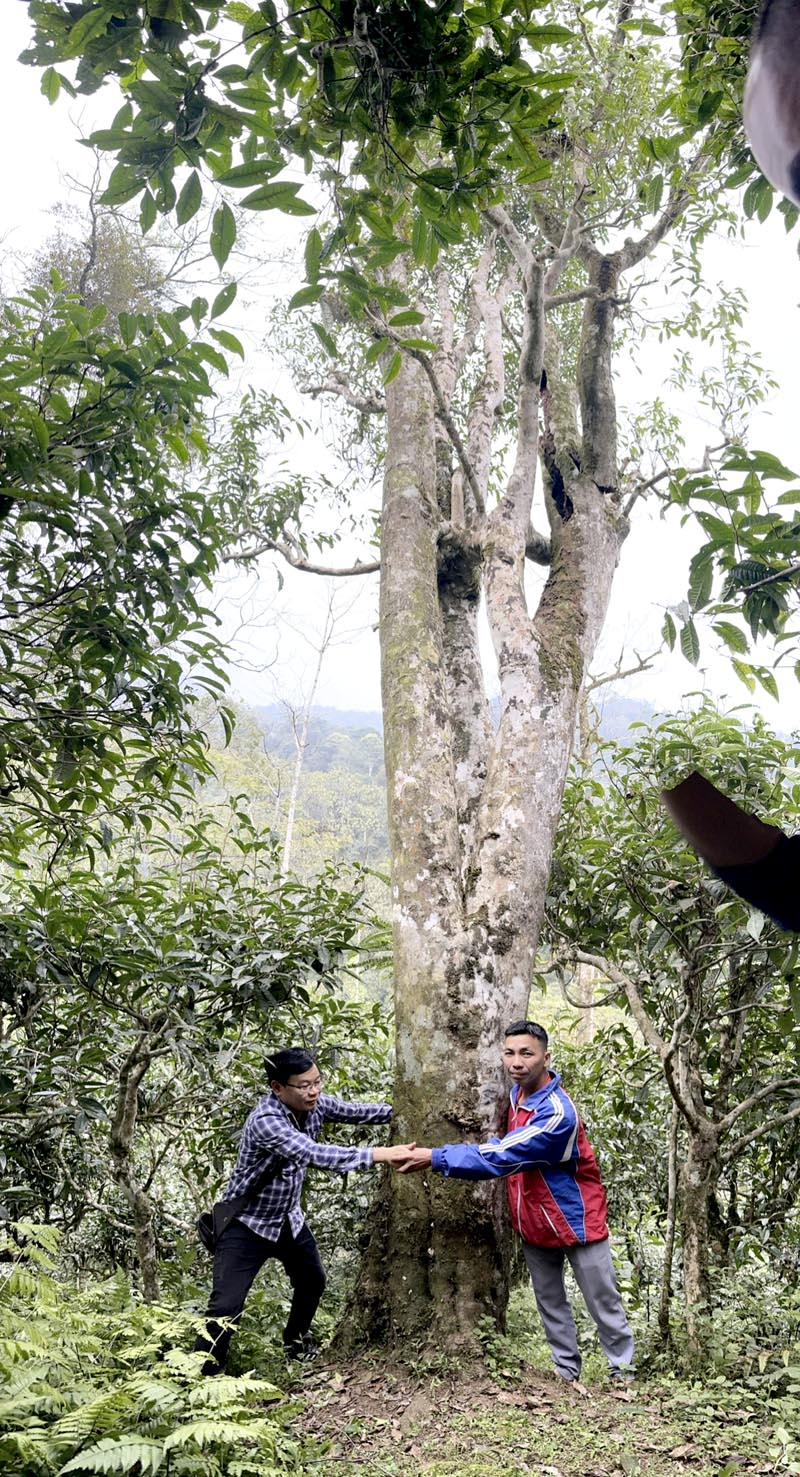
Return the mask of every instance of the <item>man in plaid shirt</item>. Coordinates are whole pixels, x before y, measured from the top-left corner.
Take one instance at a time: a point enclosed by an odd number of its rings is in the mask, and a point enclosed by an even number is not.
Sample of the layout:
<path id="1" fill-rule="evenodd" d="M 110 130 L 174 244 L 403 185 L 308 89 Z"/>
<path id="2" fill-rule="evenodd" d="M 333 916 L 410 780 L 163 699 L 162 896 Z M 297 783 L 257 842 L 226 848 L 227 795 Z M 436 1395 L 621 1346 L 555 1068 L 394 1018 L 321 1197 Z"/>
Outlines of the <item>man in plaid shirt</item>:
<path id="1" fill-rule="evenodd" d="M 312 1359 L 319 1349 L 309 1330 L 327 1280 L 313 1234 L 306 1223 L 299 1201 L 307 1167 L 311 1166 L 343 1173 L 371 1168 L 376 1163 L 403 1163 L 413 1146 L 341 1148 L 316 1142 L 324 1122 L 384 1123 L 390 1121 L 393 1109 L 387 1104 L 348 1103 L 322 1091 L 322 1078 L 312 1055 L 301 1047 L 276 1051 L 266 1061 L 272 1091 L 260 1099 L 244 1124 L 236 1163 L 223 1198 L 230 1200 L 243 1195 L 267 1176 L 267 1181 L 218 1239 L 214 1256 L 213 1286 L 207 1314 L 207 1336 L 197 1339 L 196 1348 L 210 1354 L 202 1369 L 205 1374 L 217 1374 L 224 1368 L 234 1325 L 240 1317 L 251 1285 L 266 1260 L 273 1257 L 284 1265 L 294 1294 L 283 1339 L 288 1359 Z"/>

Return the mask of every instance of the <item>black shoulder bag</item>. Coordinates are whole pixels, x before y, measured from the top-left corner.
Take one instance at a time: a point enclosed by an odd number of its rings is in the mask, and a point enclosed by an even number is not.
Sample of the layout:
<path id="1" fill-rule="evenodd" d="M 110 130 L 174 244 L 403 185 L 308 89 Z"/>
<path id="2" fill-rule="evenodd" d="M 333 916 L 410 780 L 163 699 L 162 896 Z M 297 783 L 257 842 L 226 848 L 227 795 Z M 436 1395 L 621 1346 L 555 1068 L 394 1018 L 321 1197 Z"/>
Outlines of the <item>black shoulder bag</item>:
<path id="1" fill-rule="evenodd" d="M 214 1204 L 211 1211 L 203 1212 L 197 1220 L 197 1233 L 202 1244 L 209 1252 L 213 1253 L 220 1238 L 231 1222 L 236 1219 L 267 1185 L 276 1179 L 288 1161 L 277 1156 L 244 1194 L 229 1200 L 222 1200 Z"/>

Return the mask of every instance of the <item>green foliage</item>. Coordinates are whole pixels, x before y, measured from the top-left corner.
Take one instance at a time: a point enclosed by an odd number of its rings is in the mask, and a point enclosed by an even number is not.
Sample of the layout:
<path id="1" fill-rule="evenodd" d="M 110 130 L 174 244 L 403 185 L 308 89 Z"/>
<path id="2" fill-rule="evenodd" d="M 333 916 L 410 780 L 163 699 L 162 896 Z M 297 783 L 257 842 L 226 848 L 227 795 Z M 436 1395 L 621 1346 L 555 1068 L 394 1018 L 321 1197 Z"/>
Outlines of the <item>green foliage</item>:
<path id="1" fill-rule="evenodd" d="M 530 6 L 510 13 L 499 5 L 462 7 L 451 0 L 435 9 L 412 0 L 387 0 L 355 19 L 349 6 L 311 4 L 280 19 L 272 4 L 256 9 L 230 3 L 222 12 L 176 3 L 168 23 L 130 0 L 120 7 L 93 6 L 72 14 L 44 0 L 30 0 L 37 35 L 26 60 L 47 67 L 43 86 L 48 97 L 73 84 L 57 65 L 77 61 L 75 84 L 80 91 L 93 92 L 110 73 L 122 78 L 128 99 L 110 127 L 91 140 L 118 157 L 107 197 L 119 203 L 148 188 L 158 210 L 172 211 L 202 164 L 214 179 L 234 187 L 259 186 L 243 202 L 246 208 L 309 209 L 286 181 L 269 182 L 295 156 L 310 170 L 316 160 L 337 159 L 342 135 L 357 146 L 356 173 L 405 176 L 415 183 L 416 201 L 443 240 L 473 218 L 476 201 L 489 201 L 502 163 L 511 158 L 534 179 L 548 170 L 532 139 L 550 123 L 569 81 L 560 55 L 573 39 L 571 28 L 540 17 Z M 551 69 L 541 63 L 551 47 L 560 54 Z M 385 221 L 384 239 L 392 240 L 391 221 Z"/>
<path id="2" fill-rule="evenodd" d="M 688 474 L 677 468 L 670 480 L 668 497 L 672 504 L 685 509 L 684 522 L 691 514 L 702 530 L 706 539 L 692 559 L 688 595 L 689 615 L 681 625 L 680 644 L 685 656 L 696 664 L 700 649 L 695 613 L 715 620 L 714 630 L 733 653 L 747 655 L 751 641 L 771 636 L 782 648 L 781 661 L 796 655 L 796 632 L 789 623 L 796 607 L 797 552 L 800 524 L 796 515 L 784 511 L 787 504 L 794 506 L 800 501 L 800 491 L 792 489 L 771 496 L 768 484 L 794 482 L 797 476 L 769 452 L 733 446 L 725 450 L 717 469 Z M 751 692 L 757 682 L 774 697 L 778 695 L 774 675 L 760 664 L 734 660 L 731 665 Z M 674 644 L 674 625 L 670 617 L 665 639 Z"/>
<path id="3" fill-rule="evenodd" d="M 0 1461 L 26 1477 L 48 1477 L 57 1473 L 117 1473 L 140 1477 L 160 1471 L 182 1477 L 202 1471 L 208 1477 L 274 1477 L 305 1471 L 298 1443 L 288 1435 L 279 1409 L 280 1390 L 251 1374 L 203 1379 L 198 1372 L 203 1356 L 187 1352 L 198 1321 L 185 1311 L 137 1303 L 121 1275 L 81 1292 L 56 1280 L 53 1274 L 58 1241 L 54 1229 L 25 1223 L 7 1226 L 2 1235 L 3 1262 L 7 1269 L 0 1295 L 0 1376 L 4 1390 L 0 1411 Z"/>
<path id="4" fill-rule="evenodd" d="M 207 769 L 202 742 L 190 722 L 197 692 L 222 693 L 221 653 L 199 595 L 217 569 L 225 537 L 222 510 L 200 473 L 187 478 L 186 465 L 206 455 L 201 405 L 212 394 L 206 366 L 211 352 L 201 337 L 185 328 L 190 308 L 153 314 L 120 313 L 118 332 L 107 331 L 105 307 L 88 308 L 57 285 L 33 288 L 0 308 L 0 373 L 4 391 L 0 422 L 0 550 L 4 619 L 0 646 L 5 674 L 0 685 L 0 789 L 4 802 L 0 846 L 7 857 L 20 859 L 24 848 L 40 837 L 61 848 L 79 847 L 87 832 L 102 845 L 114 827 L 155 813 L 175 788 L 187 790 L 188 774 Z"/>
<path id="5" fill-rule="evenodd" d="M 244 813 L 222 816 L 215 810 L 186 821 L 184 833 L 136 849 L 118 848 L 102 871 L 65 867 L 54 877 L 7 884 L 0 947 L 3 1041 L 0 1069 L 6 1113 L 5 1154 L 10 1181 L 5 1195 L 15 1214 L 47 1215 L 62 1225 L 79 1227 L 89 1202 L 114 1221 L 121 1209 L 110 1190 L 124 1149 L 134 1164 L 152 1154 L 161 1167 L 153 1192 L 157 1215 L 175 1199 L 174 1174 L 183 1180 L 182 1204 L 189 1211 L 229 1167 L 236 1133 L 263 1084 L 263 1023 L 294 1036 L 309 1013 L 326 1032 L 326 1050 L 347 1051 L 346 1011 L 326 999 L 354 963 L 379 958 L 386 945 L 364 904 L 357 875 L 350 884 L 329 868 L 309 884 L 280 875 L 274 843 L 258 836 Z M 119 1143 L 119 1118 L 134 1063 L 143 1063 L 128 1144 Z"/>
<path id="6" fill-rule="evenodd" d="M 749 810 L 792 830 L 800 813 L 799 752 L 756 719 L 748 730 L 736 715 L 722 715 L 706 706 L 642 732 L 635 747 L 604 746 L 595 770 L 577 770 L 569 783 L 548 904 L 548 936 L 594 954 L 635 984 L 644 1012 L 682 1071 L 693 1074 L 704 1112 L 715 1125 L 731 1117 L 720 1164 L 710 1233 L 724 1258 L 748 1258 L 757 1246 L 797 1263 L 800 1237 L 791 1171 L 797 1144 L 795 1060 L 800 1019 L 796 941 L 750 909 L 708 873 L 678 835 L 659 802 L 658 789 L 675 783 L 696 767 Z M 669 1113 L 660 1064 L 650 1044 L 643 1044 L 623 1015 L 598 1034 L 594 1059 L 571 1063 L 581 1081 L 589 1118 L 598 1111 L 604 1123 L 602 1138 L 616 1159 L 613 1176 L 627 1222 L 637 1199 L 642 1220 L 667 1202 L 661 1151 Z M 779 1085 L 762 1122 L 759 1092 L 772 1082 Z M 626 994 L 605 985 L 620 1013 L 630 1010 Z"/>

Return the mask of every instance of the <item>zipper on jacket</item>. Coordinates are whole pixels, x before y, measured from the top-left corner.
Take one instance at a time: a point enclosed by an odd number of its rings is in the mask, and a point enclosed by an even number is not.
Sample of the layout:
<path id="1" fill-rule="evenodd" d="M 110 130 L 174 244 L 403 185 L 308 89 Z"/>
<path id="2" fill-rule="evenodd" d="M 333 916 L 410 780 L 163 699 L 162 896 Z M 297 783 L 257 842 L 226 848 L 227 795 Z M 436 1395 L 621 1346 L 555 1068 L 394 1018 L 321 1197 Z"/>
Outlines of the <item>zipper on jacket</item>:
<path id="1" fill-rule="evenodd" d="M 542 1214 L 547 1221 L 557 1239 L 561 1241 L 558 1231 L 549 1214 L 544 1206 L 541 1206 Z"/>

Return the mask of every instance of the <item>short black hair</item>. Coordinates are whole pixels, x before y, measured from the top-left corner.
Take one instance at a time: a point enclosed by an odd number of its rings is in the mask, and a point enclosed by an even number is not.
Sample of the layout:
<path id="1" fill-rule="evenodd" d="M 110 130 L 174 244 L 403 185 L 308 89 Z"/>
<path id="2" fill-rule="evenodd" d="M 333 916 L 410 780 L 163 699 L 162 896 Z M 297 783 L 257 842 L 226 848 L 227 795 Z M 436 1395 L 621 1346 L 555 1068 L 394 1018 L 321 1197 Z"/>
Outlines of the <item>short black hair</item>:
<path id="1" fill-rule="evenodd" d="M 306 1048 L 293 1047 L 277 1050 L 267 1055 L 264 1063 L 270 1082 L 277 1081 L 282 1085 L 286 1085 L 290 1077 L 307 1071 L 316 1064 L 313 1056 Z"/>
<path id="2" fill-rule="evenodd" d="M 518 1020 L 511 1023 L 505 1030 L 505 1037 L 524 1034 L 528 1035 L 542 1042 L 547 1049 L 548 1043 L 548 1034 L 544 1027 L 537 1023 L 530 1020 Z"/>

